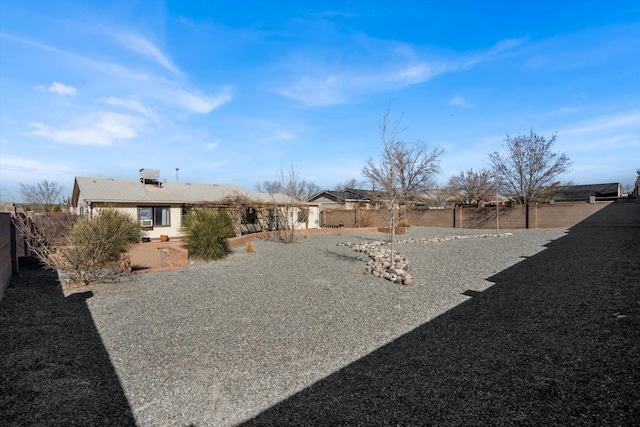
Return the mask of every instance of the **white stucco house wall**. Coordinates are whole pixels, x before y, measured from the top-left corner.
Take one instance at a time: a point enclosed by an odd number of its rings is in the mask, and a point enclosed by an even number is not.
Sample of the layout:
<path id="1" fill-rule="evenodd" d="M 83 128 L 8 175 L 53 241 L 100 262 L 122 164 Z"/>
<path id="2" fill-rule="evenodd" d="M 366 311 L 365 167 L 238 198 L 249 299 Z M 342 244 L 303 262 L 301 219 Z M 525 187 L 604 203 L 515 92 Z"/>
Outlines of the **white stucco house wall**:
<path id="1" fill-rule="evenodd" d="M 291 199 L 282 194 L 272 195 L 261 193 L 250 193 L 237 186 L 208 184 L 194 184 L 179 182 L 162 182 L 152 179 L 129 180 L 83 177 L 75 177 L 71 203 L 75 214 L 90 217 L 99 214 L 100 210 L 109 207 L 128 213 L 143 226 L 146 236 L 152 239 L 158 239 L 164 235 L 173 238 L 180 238 L 183 217 L 191 207 L 204 204 L 224 206 L 224 200 L 228 197 L 243 196 L 260 206 L 291 205 Z M 300 215 L 292 212 L 296 229 L 318 228 L 318 205 L 313 203 L 305 203 L 295 211 L 304 209 L 307 215 Z"/>

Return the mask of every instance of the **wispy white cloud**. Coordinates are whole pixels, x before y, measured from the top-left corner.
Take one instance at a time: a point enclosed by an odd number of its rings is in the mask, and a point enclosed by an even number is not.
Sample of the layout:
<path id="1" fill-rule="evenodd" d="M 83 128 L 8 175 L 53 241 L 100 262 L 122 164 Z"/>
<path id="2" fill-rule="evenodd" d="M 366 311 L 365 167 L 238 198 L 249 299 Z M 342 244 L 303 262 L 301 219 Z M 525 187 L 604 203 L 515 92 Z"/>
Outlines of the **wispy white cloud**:
<path id="1" fill-rule="evenodd" d="M 346 99 L 344 92 L 343 84 L 334 76 L 315 78 L 305 76 L 300 78 L 295 82 L 287 86 L 276 90 L 276 93 L 291 99 L 297 100 L 308 106 L 329 106 L 343 103 Z"/>
<path id="2" fill-rule="evenodd" d="M 139 98 L 150 98 L 164 106 L 180 107 L 190 113 L 205 114 L 232 100 L 231 86 L 224 86 L 217 95 L 208 95 L 186 85 L 181 79 L 173 80 L 164 78 L 145 71 L 134 70 L 117 63 L 98 60 L 44 44 L 39 42 L 11 35 L 0 33 L 0 36 L 59 55 L 63 56 L 74 62 L 74 68 L 77 72 L 83 68 L 98 72 L 112 79 L 122 79 L 125 84 L 118 87 L 120 90 L 124 89 L 128 90 L 133 94 L 128 99 L 113 97 L 100 98 L 99 101 L 115 107 L 122 107 L 141 114 L 145 117 L 157 122 L 159 119 L 156 110 L 142 104 Z M 122 33 L 116 36 L 123 43 L 127 42 L 127 47 L 142 52 L 156 60 L 168 69 L 180 74 L 180 70 L 154 46 L 142 38 L 126 33 Z M 55 82 L 50 87 L 39 86 L 35 89 L 54 91 L 61 94 L 70 94 L 75 88 Z"/>
<path id="3" fill-rule="evenodd" d="M 140 101 L 133 99 L 124 99 L 113 97 L 109 97 L 98 100 L 100 102 L 111 106 L 118 107 L 122 107 L 131 111 L 137 112 L 143 116 L 152 120 L 157 123 L 159 122 L 159 118 L 157 113 L 153 110 L 149 108 L 144 106 Z"/>
<path id="4" fill-rule="evenodd" d="M 209 96 L 200 94 L 200 93 L 183 90 L 174 91 L 169 93 L 174 102 L 192 112 L 196 113 L 205 114 L 232 100 L 229 88 L 225 88 L 216 96 Z"/>
<path id="5" fill-rule="evenodd" d="M 562 107 L 542 114 L 542 115 L 551 116 L 557 116 L 570 114 L 582 111 L 584 110 L 584 107 Z"/>
<path id="6" fill-rule="evenodd" d="M 349 19 L 357 17 L 358 15 L 354 13 L 350 13 L 341 11 L 339 11 L 328 10 L 321 13 L 320 16 L 328 18 L 340 17 Z"/>
<path id="7" fill-rule="evenodd" d="M 31 182 L 42 179 L 56 180 L 65 183 L 70 182 L 73 178 L 78 170 L 76 166 L 66 162 L 52 161 L 42 161 L 35 158 L 20 156 L 15 156 L 3 154 L 0 158 L 0 180 L 4 183 L 20 183 Z M 18 193 L 11 196 L 17 197 Z"/>
<path id="8" fill-rule="evenodd" d="M 462 108 L 471 108 L 474 106 L 473 105 L 467 102 L 463 97 L 460 96 L 456 96 L 450 100 L 447 105 Z"/>
<path id="9" fill-rule="evenodd" d="M 219 140 L 218 140 L 215 142 L 206 143 L 204 146 L 205 150 L 212 150 L 218 147 L 219 145 Z"/>
<path id="10" fill-rule="evenodd" d="M 179 20 L 181 23 L 191 27 L 195 27 L 195 23 L 184 15 L 180 15 Z"/>
<path id="11" fill-rule="evenodd" d="M 640 130 L 640 111 L 632 111 L 603 117 L 599 117 L 586 121 L 564 130 L 559 131 L 559 134 L 565 135 L 586 133 L 612 129 L 628 127 Z"/>
<path id="12" fill-rule="evenodd" d="M 136 138 L 146 122 L 139 118 L 133 116 L 109 112 L 101 112 L 91 114 L 79 120 L 72 125 L 64 128 L 50 126 L 42 123 L 34 122 L 30 123 L 31 131 L 27 134 L 46 138 L 64 144 L 102 146 L 110 146 L 117 142 Z"/>
<path id="13" fill-rule="evenodd" d="M 126 32 L 120 32 L 115 34 L 115 38 L 120 44 L 126 48 L 139 53 L 149 58 L 175 74 L 181 74 L 180 70 L 159 48 L 149 41 L 137 34 Z"/>
<path id="14" fill-rule="evenodd" d="M 74 66 L 86 67 L 102 74 L 106 74 L 112 77 L 141 81 L 150 79 L 149 75 L 132 70 L 119 64 L 95 59 L 46 44 L 10 34 L 0 32 L 0 37 L 6 38 L 23 44 L 56 54 L 61 55 L 75 62 Z"/>
<path id="15" fill-rule="evenodd" d="M 230 161 L 223 161 L 219 162 L 211 162 L 206 165 L 207 168 L 210 169 L 215 169 L 223 167 L 230 163 L 228 162 Z"/>
<path id="16" fill-rule="evenodd" d="M 398 83 L 403 87 L 425 82 L 437 75 L 447 71 L 447 67 L 445 64 L 431 65 L 425 62 L 409 65 L 408 65 L 396 71 L 394 77 L 390 80 Z"/>
<path id="17" fill-rule="evenodd" d="M 273 140 L 280 141 L 286 141 L 295 139 L 296 136 L 295 133 L 287 131 L 281 129 L 277 129 L 274 134 L 272 138 Z"/>
<path id="18" fill-rule="evenodd" d="M 75 87 L 65 85 L 56 81 L 54 81 L 51 85 L 47 87 L 43 85 L 36 86 L 35 89 L 41 91 L 47 91 L 52 93 L 56 93 L 62 96 L 69 95 L 73 96 L 77 94 L 77 91 Z"/>
<path id="19" fill-rule="evenodd" d="M 283 96 L 303 103 L 308 106 L 329 106 L 343 103 L 360 94 L 375 93 L 399 89 L 426 82 L 438 75 L 445 73 L 462 71 L 482 62 L 492 60 L 526 42 L 526 38 L 503 41 L 484 51 L 478 53 L 460 54 L 458 58 L 427 58 L 420 54 L 410 45 L 378 41 L 379 49 L 363 49 L 363 53 L 369 52 L 369 56 L 362 57 L 350 64 L 330 65 L 303 58 L 292 61 L 294 69 L 289 77 L 289 83 L 276 86 L 275 92 Z M 373 43 L 369 39 L 366 43 Z"/>

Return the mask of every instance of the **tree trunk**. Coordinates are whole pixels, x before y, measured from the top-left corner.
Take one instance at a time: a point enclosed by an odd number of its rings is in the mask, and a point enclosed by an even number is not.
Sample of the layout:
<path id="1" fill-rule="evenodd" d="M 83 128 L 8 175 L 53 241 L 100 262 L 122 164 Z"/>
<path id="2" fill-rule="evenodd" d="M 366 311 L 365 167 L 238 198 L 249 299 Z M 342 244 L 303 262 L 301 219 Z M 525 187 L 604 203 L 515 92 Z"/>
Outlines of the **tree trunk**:
<path id="1" fill-rule="evenodd" d="M 390 228 L 391 250 L 390 264 L 390 268 L 393 269 L 394 267 L 394 251 L 395 229 L 395 206 L 391 208 Z"/>

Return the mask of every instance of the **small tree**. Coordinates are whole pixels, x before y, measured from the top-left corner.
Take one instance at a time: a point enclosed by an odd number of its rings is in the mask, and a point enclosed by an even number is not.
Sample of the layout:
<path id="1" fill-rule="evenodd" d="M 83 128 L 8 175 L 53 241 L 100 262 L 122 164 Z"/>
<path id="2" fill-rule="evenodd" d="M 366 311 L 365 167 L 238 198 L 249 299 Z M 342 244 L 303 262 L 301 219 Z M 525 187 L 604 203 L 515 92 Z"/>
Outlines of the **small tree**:
<path id="1" fill-rule="evenodd" d="M 298 220 L 304 218 L 308 218 L 307 207 L 303 205 L 306 200 L 319 191 L 319 187 L 312 183 L 299 179 L 299 172 L 292 166 L 287 174 L 281 167 L 278 173 L 278 180 L 274 181 L 267 181 L 255 185 L 258 191 L 268 193 L 272 200 L 274 216 L 279 225 L 278 230 L 282 232 L 283 240 L 288 243 L 294 241 L 294 233 Z"/>
<path id="2" fill-rule="evenodd" d="M 227 239 L 235 236 L 234 223 L 233 219 L 229 213 L 222 209 L 213 209 L 202 207 L 197 207 L 190 210 L 185 219 L 183 225 L 184 240 L 191 256 L 208 261 L 223 258 L 230 250 Z"/>
<path id="3" fill-rule="evenodd" d="M 389 108 L 379 123 L 381 140 L 383 145 L 379 160 L 369 158 L 362 171 L 362 175 L 369 180 L 374 188 L 381 191 L 383 201 L 387 204 L 390 214 L 391 268 L 394 263 L 393 258 L 395 234 L 395 213 L 399 205 L 407 203 L 411 198 L 429 190 L 433 185 L 433 176 L 439 172 L 439 158 L 444 152 L 440 147 L 430 148 L 425 144 L 421 142 L 410 144 L 397 139 L 401 129 L 399 128 L 402 117 L 391 126 L 389 122 Z"/>
<path id="4" fill-rule="evenodd" d="M 61 195 L 64 190 L 64 186 L 56 182 L 44 180 L 33 185 L 20 184 L 20 193 L 24 202 L 40 208 L 42 213 L 49 213 L 56 204 L 61 203 Z"/>
<path id="5" fill-rule="evenodd" d="M 477 205 L 480 201 L 485 201 L 496 196 L 496 191 L 497 187 L 493 174 L 490 170 L 484 169 L 477 171 L 470 169 L 466 171 L 462 171 L 457 175 L 452 176 L 449 180 L 448 185 L 449 192 L 454 195 L 459 202 L 467 204 L 473 204 Z"/>
<path id="6" fill-rule="evenodd" d="M 522 204 L 526 205 L 536 200 L 544 188 L 552 185 L 557 177 L 570 169 L 572 163 L 565 154 L 552 151 L 557 135 L 553 134 L 548 140 L 544 135 L 537 135 L 532 129 L 528 135 L 506 136 L 506 153 L 495 152 L 488 155 L 495 174 L 504 190 L 512 193 Z"/>

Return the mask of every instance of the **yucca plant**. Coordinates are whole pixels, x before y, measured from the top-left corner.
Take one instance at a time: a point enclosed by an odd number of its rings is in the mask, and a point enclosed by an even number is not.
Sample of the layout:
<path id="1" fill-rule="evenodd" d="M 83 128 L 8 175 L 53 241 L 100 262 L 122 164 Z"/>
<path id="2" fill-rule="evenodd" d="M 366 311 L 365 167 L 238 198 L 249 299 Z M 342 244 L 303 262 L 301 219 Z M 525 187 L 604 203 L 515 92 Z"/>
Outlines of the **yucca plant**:
<path id="1" fill-rule="evenodd" d="M 213 260 L 223 258 L 230 250 L 227 239 L 235 236 L 233 218 L 224 210 L 218 210 L 203 208 L 193 208 L 186 216 L 182 228 L 185 244 L 191 256 L 204 260 Z"/>

